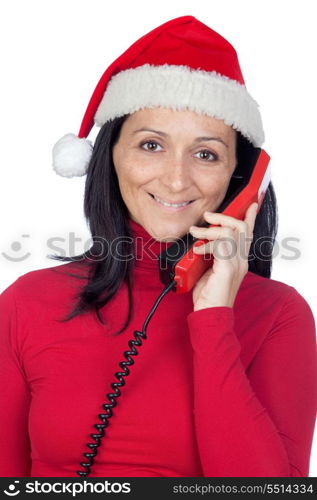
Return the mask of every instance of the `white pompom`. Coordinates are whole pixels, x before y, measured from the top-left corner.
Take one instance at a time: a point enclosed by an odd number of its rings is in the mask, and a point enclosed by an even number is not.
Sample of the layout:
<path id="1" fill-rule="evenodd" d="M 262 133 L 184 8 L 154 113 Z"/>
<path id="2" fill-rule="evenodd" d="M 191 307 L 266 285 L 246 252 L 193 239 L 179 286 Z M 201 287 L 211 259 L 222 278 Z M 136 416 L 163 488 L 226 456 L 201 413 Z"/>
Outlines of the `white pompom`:
<path id="1" fill-rule="evenodd" d="M 82 176 L 86 174 L 88 166 L 92 153 L 93 146 L 91 141 L 84 138 L 80 138 L 74 134 L 70 133 L 65 135 L 57 141 L 53 148 L 53 168 L 57 174 L 66 177 Z"/>

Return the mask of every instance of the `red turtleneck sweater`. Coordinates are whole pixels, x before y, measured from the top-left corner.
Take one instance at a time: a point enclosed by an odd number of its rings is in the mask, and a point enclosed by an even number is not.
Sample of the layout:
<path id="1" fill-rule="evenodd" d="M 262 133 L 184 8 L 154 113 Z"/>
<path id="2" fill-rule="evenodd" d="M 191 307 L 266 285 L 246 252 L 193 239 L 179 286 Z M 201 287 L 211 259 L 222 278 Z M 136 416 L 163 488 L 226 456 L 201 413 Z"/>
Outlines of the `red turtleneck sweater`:
<path id="1" fill-rule="evenodd" d="M 292 286 L 248 272 L 241 285 L 233 307 L 214 307 L 193 312 L 192 292 L 179 295 L 172 291 L 163 298 L 149 324 L 147 335 L 124 386 L 89 477 L 165 476 L 170 477 L 259 477 L 308 476 L 317 404 L 317 366 L 315 321 L 308 303 Z M 0 294 L 0 378 L 1 382 L 0 439 L 0 468 L 2 476 L 76 477 L 88 443 L 102 409 L 116 371 L 135 329 L 140 330 L 147 315 L 164 286 L 159 279 L 157 261 L 142 251 L 142 245 L 137 244 L 134 274 L 133 301 L 135 308 L 131 323 L 121 335 L 113 336 L 125 321 L 128 302 L 127 288 L 124 284 L 110 303 L 100 310 L 107 326 L 102 325 L 92 311 L 63 323 L 57 321 L 69 312 L 82 281 L 68 276 L 69 271 L 78 272 L 78 264 L 72 263 L 29 272 L 19 278 Z M 134 235 L 147 239 L 151 236 L 138 224 L 130 220 Z M 162 247 L 156 242 L 150 249 L 157 255 Z"/>

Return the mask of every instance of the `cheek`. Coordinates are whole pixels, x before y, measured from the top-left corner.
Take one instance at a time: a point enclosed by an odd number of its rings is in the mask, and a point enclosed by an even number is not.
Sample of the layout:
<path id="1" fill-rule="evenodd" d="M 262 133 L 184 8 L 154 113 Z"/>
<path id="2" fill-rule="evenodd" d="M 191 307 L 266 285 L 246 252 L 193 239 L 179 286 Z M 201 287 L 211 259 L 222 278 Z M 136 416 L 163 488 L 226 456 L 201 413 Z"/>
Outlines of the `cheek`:
<path id="1" fill-rule="evenodd" d="M 214 175 L 204 179 L 204 182 L 200 182 L 199 185 L 201 192 L 205 198 L 214 199 L 218 199 L 225 195 L 230 179 L 227 175 Z"/>
<path id="2" fill-rule="evenodd" d="M 132 154 L 123 158 L 116 162 L 115 167 L 120 186 L 125 186 L 126 188 L 129 186 L 134 187 L 141 186 L 145 184 L 153 179 L 157 173 L 156 169 L 147 162 L 145 163 L 141 161 Z"/>

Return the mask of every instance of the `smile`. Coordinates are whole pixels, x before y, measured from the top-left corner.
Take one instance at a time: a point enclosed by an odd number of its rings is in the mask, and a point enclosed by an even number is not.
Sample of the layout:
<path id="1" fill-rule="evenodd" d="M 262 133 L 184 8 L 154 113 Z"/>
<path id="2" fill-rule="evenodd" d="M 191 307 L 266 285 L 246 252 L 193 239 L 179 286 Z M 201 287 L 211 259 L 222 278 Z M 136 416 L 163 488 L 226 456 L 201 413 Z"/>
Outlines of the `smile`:
<path id="1" fill-rule="evenodd" d="M 155 202 L 159 205 L 167 208 L 174 211 L 177 210 L 177 211 L 185 208 L 195 200 L 186 201 L 181 203 L 170 203 L 161 199 L 158 197 L 150 193 L 148 193 Z"/>

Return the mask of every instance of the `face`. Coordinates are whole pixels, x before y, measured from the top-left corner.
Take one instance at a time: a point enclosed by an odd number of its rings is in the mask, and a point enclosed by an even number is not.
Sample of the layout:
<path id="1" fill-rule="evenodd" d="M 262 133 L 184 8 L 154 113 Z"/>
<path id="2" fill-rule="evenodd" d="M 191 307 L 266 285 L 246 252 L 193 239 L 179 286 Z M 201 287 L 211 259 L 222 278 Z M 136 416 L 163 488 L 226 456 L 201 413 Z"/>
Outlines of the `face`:
<path id="1" fill-rule="evenodd" d="M 225 197 L 231 176 L 236 166 L 236 131 L 221 120 L 186 110 L 179 111 L 166 108 L 146 108 L 129 115 L 122 126 L 119 137 L 113 148 L 113 160 L 122 197 L 128 209 L 131 219 L 140 224 L 155 239 L 161 241 L 172 241 L 184 235 L 191 225 L 198 225 L 204 222 L 203 214 L 206 210 L 215 211 Z M 166 206 L 167 202 L 173 206 Z"/>

